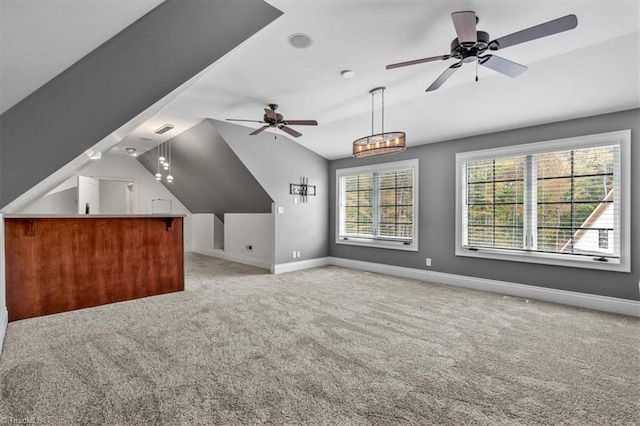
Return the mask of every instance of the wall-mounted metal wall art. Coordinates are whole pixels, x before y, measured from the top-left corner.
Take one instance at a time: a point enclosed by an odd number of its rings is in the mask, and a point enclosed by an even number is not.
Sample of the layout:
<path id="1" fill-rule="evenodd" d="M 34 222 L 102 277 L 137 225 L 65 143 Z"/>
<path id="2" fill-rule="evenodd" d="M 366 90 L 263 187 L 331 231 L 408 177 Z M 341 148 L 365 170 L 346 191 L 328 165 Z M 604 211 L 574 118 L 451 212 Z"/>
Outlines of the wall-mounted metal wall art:
<path id="1" fill-rule="evenodd" d="M 308 177 L 301 177 L 301 184 L 290 184 L 290 194 L 295 195 L 299 195 L 302 202 L 307 202 L 307 196 L 316 196 L 316 185 L 308 185 Z"/>

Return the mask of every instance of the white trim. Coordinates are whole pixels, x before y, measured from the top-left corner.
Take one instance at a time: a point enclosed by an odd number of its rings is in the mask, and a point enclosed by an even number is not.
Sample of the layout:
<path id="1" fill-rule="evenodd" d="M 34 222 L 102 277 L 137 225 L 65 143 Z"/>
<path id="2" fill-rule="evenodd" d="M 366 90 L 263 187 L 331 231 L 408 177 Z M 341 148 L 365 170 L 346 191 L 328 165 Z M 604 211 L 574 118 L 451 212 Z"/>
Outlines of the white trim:
<path id="1" fill-rule="evenodd" d="M 335 243 L 338 244 L 369 247 L 417 252 L 419 248 L 418 244 L 419 216 L 418 208 L 419 204 L 419 159 L 415 158 L 413 159 L 405 160 L 338 169 L 336 171 L 336 212 Z M 339 238 L 341 229 L 340 218 L 344 216 L 341 196 L 343 191 L 341 185 L 341 177 L 372 172 L 387 172 L 402 169 L 413 169 L 413 237 L 410 245 L 405 245 L 401 242 L 394 241 L 351 237 L 347 240 Z"/>
<path id="2" fill-rule="evenodd" d="M 550 147 L 554 151 L 560 151 L 587 147 L 596 147 L 611 144 L 615 144 L 630 143 L 630 135 L 631 131 L 629 129 L 604 133 L 580 136 L 568 138 L 535 142 L 480 150 L 462 152 L 456 153 L 456 160 L 460 159 L 463 163 L 471 159 L 475 160 L 499 158 L 521 155 L 536 154 L 548 152 Z"/>
<path id="3" fill-rule="evenodd" d="M 640 301 L 616 298 L 521 284 L 431 271 L 347 259 L 331 257 L 330 264 L 343 267 L 389 275 L 426 281 L 460 287 L 549 302 L 633 316 L 640 317 Z"/>
<path id="4" fill-rule="evenodd" d="M 269 268 L 256 264 L 255 260 L 248 264 L 270 270 L 272 274 L 278 274 L 332 265 L 393 276 L 413 279 L 512 296 L 561 304 L 632 316 L 640 317 L 640 301 L 624 299 L 522 284 L 432 271 L 333 257 L 323 257 L 294 262 L 272 265 Z M 230 255 L 221 250 L 195 251 L 194 252 L 240 263 L 239 258 L 243 256 Z"/>
<path id="5" fill-rule="evenodd" d="M 6 306 L 4 309 L 0 310 L 0 355 L 2 354 L 3 344 L 6 333 L 6 331 L 8 323 L 8 312 L 6 308 Z"/>
<path id="6" fill-rule="evenodd" d="M 257 267 L 262 269 L 271 270 L 273 265 L 269 262 L 264 260 L 254 258 L 233 253 L 226 252 L 223 250 L 216 249 L 208 250 L 192 249 L 191 252 L 192 252 L 208 256 L 215 257 L 234 262 Z"/>
<path id="7" fill-rule="evenodd" d="M 323 257 L 321 258 L 317 258 L 299 261 L 273 265 L 271 269 L 271 274 L 278 274 L 285 273 L 302 270 L 331 265 L 331 258 L 327 257 Z"/>
<path id="8" fill-rule="evenodd" d="M 336 244 L 348 245 L 364 247 L 368 247 L 384 249 L 388 249 L 409 251 L 418 252 L 418 247 L 415 243 L 418 240 L 414 239 L 414 243 L 415 244 L 408 245 L 404 245 L 403 242 L 388 240 L 375 240 L 363 238 L 349 237 L 349 239 L 337 239 Z"/>
<path id="9" fill-rule="evenodd" d="M 300 261 L 277 264 L 269 263 L 265 261 L 236 254 L 229 253 L 218 249 L 192 249 L 191 252 L 222 259 L 238 263 L 250 265 L 269 270 L 271 274 L 278 274 L 291 272 L 325 266 L 331 265 L 331 258 L 327 257 L 309 259 Z"/>
<path id="10" fill-rule="evenodd" d="M 631 130 L 621 130 L 612 132 L 510 146 L 456 153 L 456 176 L 455 201 L 456 205 L 455 240 L 455 255 L 460 256 L 502 260 L 602 270 L 631 273 L 631 174 Z M 619 145 L 620 162 L 619 167 L 619 188 L 620 220 L 619 233 L 620 255 L 619 259 L 602 262 L 593 260 L 599 256 L 581 256 L 577 255 L 505 250 L 490 248 L 482 248 L 472 251 L 463 246 L 463 222 L 464 218 L 462 212 L 464 194 L 462 190 L 464 164 L 470 160 L 476 160 L 507 157 L 518 155 L 538 154 L 542 152 L 601 146 L 609 144 Z"/>
<path id="11" fill-rule="evenodd" d="M 464 248 L 456 249 L 455 255 L 460 256 L 511 261 L 568 267 L 574 267 L 588 269 L 593 269 L 626 273 L 630 272 L 630 264 L 624 265 L 619 261 L 601 262 L 594 260 L 596 256 L 585 256 L 565 254 L 557 255 L 559 254 L 530 251 L 531 252 L 488 248 L 479 248 L 474 251 Z"/>

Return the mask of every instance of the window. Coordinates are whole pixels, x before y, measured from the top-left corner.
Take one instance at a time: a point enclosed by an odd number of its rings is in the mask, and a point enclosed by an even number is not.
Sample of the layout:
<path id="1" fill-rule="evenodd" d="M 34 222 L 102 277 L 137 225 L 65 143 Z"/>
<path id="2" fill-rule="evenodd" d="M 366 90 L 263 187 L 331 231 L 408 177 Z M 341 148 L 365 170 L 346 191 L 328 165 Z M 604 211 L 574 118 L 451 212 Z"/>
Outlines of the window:
<path id="1" fill-rule="evenodd" d="M 608 249 L 608 234 L 609 230 L 605 229 L 600 229 L 598 230 L 599 234 L 599 248 L 604 249 Z"/>
<path id="2" fill-rule="evenodd" d="M 341 244 L 360 245 L 417 251 L 417 200 L 418 160 L 410 160 L 396 162 L 336 170 L 337 194 L 337 229 L 336 242 Z"/>
<path id="3" fill-rule="evenodd" d="M 630 130 L 597 135 L 456 154 L 457 198 L 456 255 L 481 257 L 630 272 L 630 180 L 629 176 Z"/>

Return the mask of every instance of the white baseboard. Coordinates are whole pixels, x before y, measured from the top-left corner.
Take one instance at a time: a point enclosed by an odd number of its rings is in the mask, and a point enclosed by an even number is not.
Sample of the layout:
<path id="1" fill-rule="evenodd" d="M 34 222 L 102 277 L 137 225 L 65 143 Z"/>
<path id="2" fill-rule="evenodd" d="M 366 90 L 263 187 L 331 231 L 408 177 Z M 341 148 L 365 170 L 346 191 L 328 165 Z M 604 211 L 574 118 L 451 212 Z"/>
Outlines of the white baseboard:
<path id="1" fill-rule="evenodd" d="M 513 296 L 538 300 L 615 313 L 640 317 L 640 301 L 636 301 L 597 295 L 554 289 L 514 283 L 431 271 L 340 258 L 330 257 L 330 264 L 355 269 L 371 272 L 432 282 Z"/>
<path id="2" fill-rule="evenodd" d="M 609 297 L 515 283 L 425 270 L 348 259 L 333 257 L 325 257 L 274 265 L 266 262 L 238 255 L 226 253 L 221 250 L 192 250 L 198 253 L 213 256 L 270 270 L 272 274 L 279 274 L 330 265 L 407 278 L 472 289 L 529 299 L 532 299 L 621 314 L 640 317 L 640 301 Z"/>
<path id="3" fill-rule="evenodd" d="M 8 312 L 6 308 L 6 307 L 0 309 L 0 355 L 1 355 L 5 336 L 8 323 Z"/>
<path id="4" fill-rule="evenodd" d="M 331 262 L 331 258 L 327 257 L 317 258 L 299 261 L 280 264 L 273 265 L 271 269 L 271 274 L 278 274 L 296 271 L 318 267 L 325 266 L 332 264 Z"/>
<path id="5" fill-rule="evenodd" d="M 224 250 L 216 249 L 196 249 L 191 250 L 192 252 L 223 259 L 264 269 L 271 270 L 273 266 L 271 263 L 263 260 L 250 257 L 239 254 L 226 252 Z"/>

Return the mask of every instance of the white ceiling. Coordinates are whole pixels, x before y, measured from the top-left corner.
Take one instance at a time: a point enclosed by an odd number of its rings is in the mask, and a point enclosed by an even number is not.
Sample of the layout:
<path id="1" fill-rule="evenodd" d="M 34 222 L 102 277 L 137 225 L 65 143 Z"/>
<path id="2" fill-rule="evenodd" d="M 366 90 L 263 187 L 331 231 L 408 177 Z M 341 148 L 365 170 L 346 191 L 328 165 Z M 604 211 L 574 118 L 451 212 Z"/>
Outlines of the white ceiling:
<path id="1" fill-rule="evenodd" d="M 285 14 L 219 61 L 147 123 L 141 126 L 120 145 L 150 148 L 140 138 L 153 136 L 153 130 L 168 122 L 176 125 L 173 136 L 205 118 L 236 118 L 261 120 L 266 103 L 277 103 L 286 119 L 318 119 L 319 127 L 291 126 L 304 134 L 295 141 L 329 159 L 350 156 L 352 141 L 371 132 L 371 88 L 386 86 L 385 130 L 406 131 L 409 146 L 632 108 L 640 107 L 640 1 L 458 1 L 270 0 Z M 478 29 L 489 32 L 492 39 L 572 13 L 578 17 L 577 29 L 502 50 L 497 54 L 530 67 L 526 73 L 513 79 L 479 67 L 479 82 L 475 83 L 475 65 L 466 64 L 436 92 L 424 91 L 455 59 L 386 71 L 386 64 L 449 53 L 449 44 L 456 34 L 449 14 L 462 10 L 474 10 L 480 18 Z M 51 15 L 57 7 L 66 9 L 67 26 L 81 25 L 97 46 L 113 32 L 152 8 L 158 1 L 125 2 L 97 0 L 90 2 L 57 2 L 47 7 Z M 42 21 L 31 37 L 58 47 L 49 56 L 68 55 L 60 63 L 86 54 L 89 46 L 56 33 L 54 23 Z M 22 32 L 35 28 L 25 20 L 7 30 L 5 22 L 14 22 L 10 14 L 22 7 L 24 13 L 40 14 L 44 1 L 23 2 L 19 8 L 13 1 L 2 0 L 3 63 L 6 57 L 4 33 Z M 25 74 L 5 74 L 3 65 L 2 86 L 11 87 L 18 81 L 24 80 L 23 97 L 44 82 Z M 295 49 L 286 40 L 293 33 L 309 33 L 314 43 L 308 49 Z M 20 47 L 10 46 L 11 58 L 27 70 L 43 60 L 15 53 Z M 91 8 L 100 7 L 101 36 L 85 23 L 96 16 Z M 356 75 L 347 81 L 340 76 L 340 70 L 351 69 Z"/>

